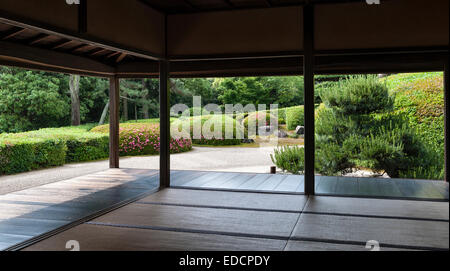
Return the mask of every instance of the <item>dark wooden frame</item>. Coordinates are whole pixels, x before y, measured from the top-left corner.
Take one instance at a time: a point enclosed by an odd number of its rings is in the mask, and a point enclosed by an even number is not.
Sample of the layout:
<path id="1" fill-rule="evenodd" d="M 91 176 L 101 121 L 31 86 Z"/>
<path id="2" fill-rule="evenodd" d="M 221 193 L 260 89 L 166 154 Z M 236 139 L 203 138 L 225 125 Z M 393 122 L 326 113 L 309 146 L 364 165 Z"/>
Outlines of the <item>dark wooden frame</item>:
<path id="1" fill-rule="evenodd" d="M 110 128 L 109 135 L 110 135 L 109 140 L 109 149 L 110 153 L 109 158 L 110 164 L 110 168 L 119 168 L 119 121 L 120 117 L 119 113 L 120 99 L 120 79 L 117 77 L 110 77 L 109 104 L 110 117 L 109 130 Z"/>
<path id="2" fill-rule="evenodd" d="M 304 8 L 304 55 L 303 59 L 304 91 L 304 108 L 305 130 L 304 140 L 305 158 L 305 173 L 304 190 L 306 195 L 315 195 L 315 135 L 314 102 L 314 5 L 306 5 Z"/>
<path id="3" fill-rule="evenodd" d="M 159 69 L 160 77 L 159 75 L 160 89 L 160 187 L 165 188 L 170 187 L 170 106 L 169 63 L 168 61 L 160 61 L 159 65 Z"/>
<path id="4" fill-rule="evenodd" d="M 445 173 L 445 177 L 444 177 L 446 182 L 449 182 L 450 178 L 450 161 L 448 157 L 449 151 L 449 115 L 450 101 L 449 103 L 450 96 L 449 92 L 450 88 L 450 76 L 449 72 L 450 67 L 449 58 L 447 55 L 447 57 L 444 64 L 444 153 Z"/>

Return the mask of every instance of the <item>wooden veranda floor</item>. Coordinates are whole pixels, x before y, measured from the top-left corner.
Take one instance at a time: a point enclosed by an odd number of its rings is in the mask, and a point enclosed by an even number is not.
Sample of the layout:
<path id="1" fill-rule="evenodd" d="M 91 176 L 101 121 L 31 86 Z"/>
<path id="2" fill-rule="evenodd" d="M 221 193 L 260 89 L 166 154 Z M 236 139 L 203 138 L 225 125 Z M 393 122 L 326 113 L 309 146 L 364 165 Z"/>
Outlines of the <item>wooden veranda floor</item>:
<path id="1" fill-rule="evenodd" d="M 65 241 L 78 240 L 84 250 L 213 250 L 217 249 L 232 250 L 240 249 L 263 250 L 364 250 L 366 240 L 377 240 L 382 243 L 385 249 L 448 249 L 449 224 L 448 184 L 441 182 L 414 181 L 409 184 L 397 184 L 395 180 L 367 180 L 340 180 L 333 178 L 318 177 L 317 190 L 329 194 L 347 192 L 346 188 L 356 187 L 357 196 L 396 197 L 422 198 L 422 201 L 411 200 L 377 199 L 323 196 L 307 197 L 302 194 L 302 176 L 182 171 L 173 171 L 172 177 L 173 188 L 157 192 L 159 178 L 157 170 L 116 169 L 46 185 L 0 196 L 0 249 L 65 250 Z M 345 181 L 354 182 L 350 184 L 340 185 Z"/>

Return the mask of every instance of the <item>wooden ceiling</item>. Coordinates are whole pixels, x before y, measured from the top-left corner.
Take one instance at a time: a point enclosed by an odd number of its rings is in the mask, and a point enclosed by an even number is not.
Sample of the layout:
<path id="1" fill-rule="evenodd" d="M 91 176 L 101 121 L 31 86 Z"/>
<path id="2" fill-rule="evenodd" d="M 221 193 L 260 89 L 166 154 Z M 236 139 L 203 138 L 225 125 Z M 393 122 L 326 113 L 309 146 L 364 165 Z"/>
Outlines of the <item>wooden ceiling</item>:
<path id="1" fill-rule="evenodd" d="M 249 9 L 258 8 L 267 8 L 280 7 L 304 5 L 306 2 L 319 4 L 324 3 L 351 2 L 363 1 L 361 0 L 140 0 L 154 9 L 166 14 L 180 14 L 202 12 L 207 12 L 227 10 Z"/>
<path id="2" fill-rule="evenodd" d="M 123 52 L 116 51 L 100 47 L 96 45 L 82 42 L 76 40 L 63 38 L 58 36 L 43 33 L 36 30 L 9 25 L 4 23 L 0 23 L 0 41 L 35 47 L 47 50 L 51 50 L 94 59 L 106 64 L 116 64 L 125 61 L 132 61 L 138 58 Z"/>

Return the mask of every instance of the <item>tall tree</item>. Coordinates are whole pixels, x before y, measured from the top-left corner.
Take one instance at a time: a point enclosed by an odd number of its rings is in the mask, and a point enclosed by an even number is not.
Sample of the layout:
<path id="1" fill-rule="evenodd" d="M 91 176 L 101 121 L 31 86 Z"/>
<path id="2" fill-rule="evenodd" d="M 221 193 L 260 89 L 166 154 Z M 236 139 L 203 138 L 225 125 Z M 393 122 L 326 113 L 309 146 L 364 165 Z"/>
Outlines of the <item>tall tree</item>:
<path id="1" fill-rule="evenodd" d="M 80 99 L 79 95 L 80 85 L 80 76 L 78 75 L 70 75 L 69 82 L 70 91 L 71 97 L 71 125 L 74 126 L 78 126 L 81 124 L 80 105 Z"/>

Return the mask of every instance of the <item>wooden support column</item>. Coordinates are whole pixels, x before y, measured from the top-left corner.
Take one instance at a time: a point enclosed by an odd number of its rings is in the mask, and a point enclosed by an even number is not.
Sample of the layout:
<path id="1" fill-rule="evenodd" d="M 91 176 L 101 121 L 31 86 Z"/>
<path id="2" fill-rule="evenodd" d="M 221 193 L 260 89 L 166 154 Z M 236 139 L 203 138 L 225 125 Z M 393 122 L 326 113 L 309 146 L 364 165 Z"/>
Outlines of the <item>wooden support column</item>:
<path id="1" fill-rule="evenodd" d="M 449 70 L 450 68 L 449 59 L 448 56 L 444 65 L 444 146 L 445 150 L 444 151 L 445 181 L 449 183 L 450 175 L 450 161 L 448 157 L 449 153 L 448 147 L 449 148 L 450 147 L 449 140 L 449 115 L 450 105 L 449 101 L 450 97 L 449 90 L 450 92 L 450 79 Z"/>
<path id="2" fill-rule="evenodd" d="M 170 100 L 169 77 L 169 62 L 165 60 L 159 61 L 159 71 L 160 75 L 159 79 L 160 87 L 160 188 L 166 188 L 170 187 Z"/>
<path id="3" fill-rule="evenodd" d="M 305 130 L 304 142 L 305 154 L 305 175 L 304 190 L 306 195 L 315 195 L 315 134 L 314 103 L 314 8 L 311 4 L 304 5 L 304 23 L 303 21 L 304 29 L 304 62 L 303 66 L 304 84 L 304 108 Z"/>
<path id="4" fill-rule="evenodd" d="M 109 100 L 110 116 L 110 120 L 109 127 L 110 129 L 109 146 L 110 154 L 109 152 L 110 168 L 119 168 L 119 107 L 120 99 L 119 101 L 120 93 L 120 85 L 118 77 L 111 77 L 110 80 Z"/>

